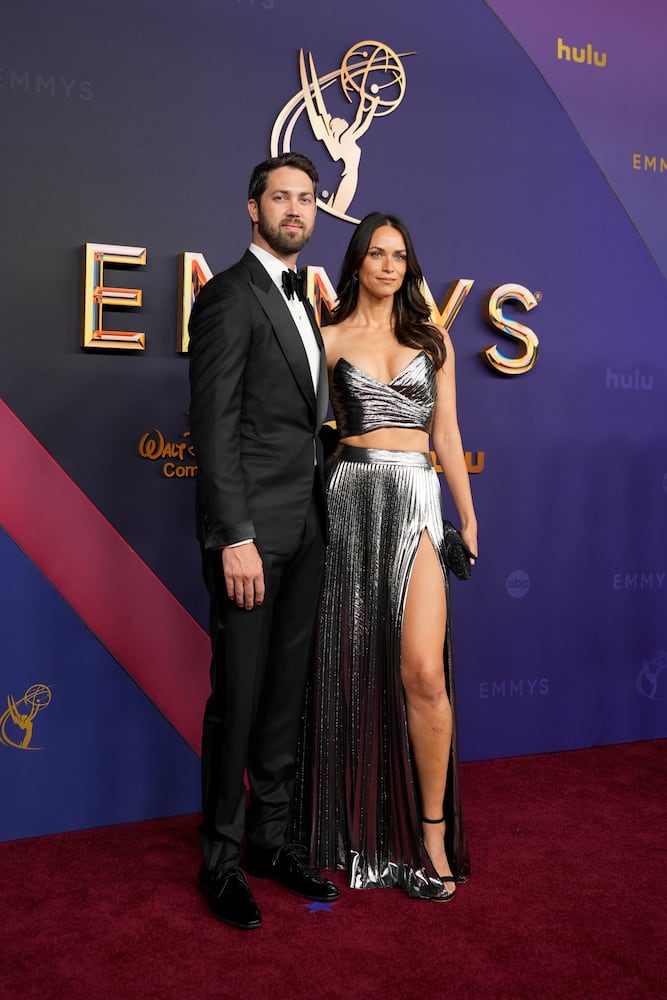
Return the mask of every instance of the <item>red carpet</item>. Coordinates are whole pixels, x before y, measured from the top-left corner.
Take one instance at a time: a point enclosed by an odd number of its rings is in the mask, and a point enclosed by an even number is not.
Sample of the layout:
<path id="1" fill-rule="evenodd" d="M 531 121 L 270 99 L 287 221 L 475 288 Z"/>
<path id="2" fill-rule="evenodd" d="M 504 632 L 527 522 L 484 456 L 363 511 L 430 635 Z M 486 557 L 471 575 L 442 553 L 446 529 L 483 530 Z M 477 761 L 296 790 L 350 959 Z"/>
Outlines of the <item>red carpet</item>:
<path id="1" fill-rule="evenodd" d="M 375 998 L 497 1000 L 646 1000 L 666 995 L 667 881 L 665 841 L 667 740 L 463 765 L 463 790 L 474 875 L 450 903 L 411 901 L 398 891 L 344 891 L 330 910 L 314 910 L 273 883 L 251 880 L 265 921 L 258 931 L 239 932 L 210 918 L 193 885 L 197 866 L 196 817 L 184 817 L 1 844 L 0 997 L 7 1000 L 175 998 L 179 1000 L 290 1000 Z"/>

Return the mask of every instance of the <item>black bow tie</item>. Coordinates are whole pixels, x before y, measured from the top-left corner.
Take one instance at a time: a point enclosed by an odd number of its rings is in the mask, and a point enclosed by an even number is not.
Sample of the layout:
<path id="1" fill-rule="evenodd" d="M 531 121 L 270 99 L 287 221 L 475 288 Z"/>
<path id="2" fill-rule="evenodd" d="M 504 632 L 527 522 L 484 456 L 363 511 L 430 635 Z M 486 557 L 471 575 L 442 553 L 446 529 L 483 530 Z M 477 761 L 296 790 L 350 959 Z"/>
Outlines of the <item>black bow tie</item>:
<path id="1" fill-rule="evenodd" d="M 282 272 L 282 287 L 288 299 L 292 299 L 296 295 L 299 299 L 304 300 L 303 275 L 291 270 L 286 270 Z"/>

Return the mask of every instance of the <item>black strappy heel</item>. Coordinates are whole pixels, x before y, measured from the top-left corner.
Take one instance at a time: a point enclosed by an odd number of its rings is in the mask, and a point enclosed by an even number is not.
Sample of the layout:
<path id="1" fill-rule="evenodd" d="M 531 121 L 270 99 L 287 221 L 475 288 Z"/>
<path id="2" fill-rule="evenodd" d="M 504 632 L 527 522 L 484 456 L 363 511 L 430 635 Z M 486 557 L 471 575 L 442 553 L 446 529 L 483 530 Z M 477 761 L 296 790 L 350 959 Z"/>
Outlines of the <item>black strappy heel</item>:
<path id="1" fill-rule="evenodd" d="M 436 825 L 445 822 L 445 815 L 438 819 L 433 819 L 422 816 L 420 820 L 424 823 Z M 438 874 L 438 877 L 442 883 L 449 883 L 456 884 L 458 880 L 454 875 L 444 875 Z M 452 898 L 455 894 L 455 890 L 449 891 L 445 890 L 445 894 L 439 896 L 431 897 L 437 901 L 446 901 Z"/>

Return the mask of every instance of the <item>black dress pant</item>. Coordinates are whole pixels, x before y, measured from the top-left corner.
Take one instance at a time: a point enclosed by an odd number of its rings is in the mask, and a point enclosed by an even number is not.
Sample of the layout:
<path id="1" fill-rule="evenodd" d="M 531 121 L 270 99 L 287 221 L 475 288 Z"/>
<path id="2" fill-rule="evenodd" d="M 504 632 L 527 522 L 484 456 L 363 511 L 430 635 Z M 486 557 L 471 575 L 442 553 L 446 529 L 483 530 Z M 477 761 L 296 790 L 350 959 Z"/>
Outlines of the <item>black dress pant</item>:
<path id="1" fill-rule="evenodd" d="M 296 753 L 306 682 L 311 667 L 314 629 L 321 588 L 325 548 L 319 499 L 314 493 L 298 549 L 285 556 L 262 551 L 266 593 L 262 605 L 249 611 L 238 607 L 227 597 L 220 550 L 204 552 L 203 571 L 210 598 L 210 631 L 212 644 L 211 693 L 205 709 L 202 748 L 202 783 L 203 817 L 200 833 L 204 864 L 210 869 L 239 864 L 244 833 L 249 849 L 264 850 L 281 847 L 287 841 L 295 779 Z M 244 772 L 248 774 L 250 792 L 247 810 Z"/>

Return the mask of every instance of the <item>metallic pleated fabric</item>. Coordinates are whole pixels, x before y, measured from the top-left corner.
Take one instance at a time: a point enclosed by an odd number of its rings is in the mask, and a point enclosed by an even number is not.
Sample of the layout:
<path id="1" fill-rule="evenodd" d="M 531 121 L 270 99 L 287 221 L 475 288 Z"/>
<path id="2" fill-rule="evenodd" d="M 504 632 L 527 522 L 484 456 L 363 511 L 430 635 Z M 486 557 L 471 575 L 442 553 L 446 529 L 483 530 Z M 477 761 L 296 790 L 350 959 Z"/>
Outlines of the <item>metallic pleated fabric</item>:
<path id="1" fill-rule="evenodd" d="M 383 427 L 418 428 L 430 434 L 435 397 L 435 371 L 427 354 L 421 350 L 389 383 L 380 382 L 343 358 L 339 359 L 332 373 L 330 395 L 341 439 L 361 435 Z"/>
<path id="2" fill-rule="evenodd" d="M 310 846 L 311 862 L 324 870 L 347 869 L 350 886 L 357 888 L 400 887 L 416 898 L 435 898 L 446 893 L 422 844 L 418 791 L 408 736 L 405 701 L 400 670 L 402 617 L 413 563 L 422 535 L 427 532 L 440 561 L 448 611 L 443 667 L 454 718 L 454 729 L 444 810 L 447 821 L 446 847 L 452 870 L 457 876 L 469 875 L 469 860 L 462 823 L 449 612 L 449 584 L 444 558 L 440 484 L 428 454 L 340 446 L 328 462 L 327 475 L 331 533 L 317 640 L 315 671 L 306 706 L 294 814 L 295 837 Z M 410 365 L 416 383 L 424 384 Z"/>

